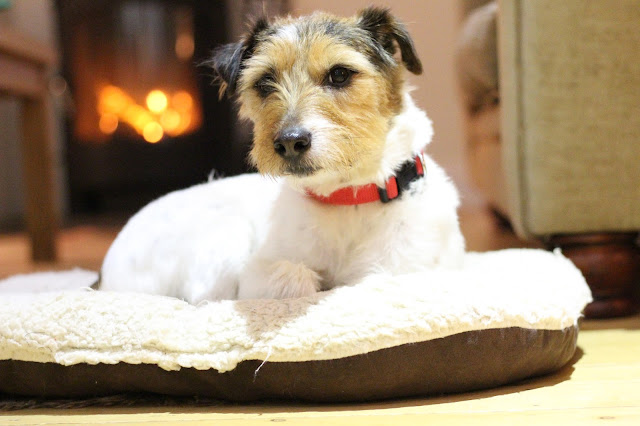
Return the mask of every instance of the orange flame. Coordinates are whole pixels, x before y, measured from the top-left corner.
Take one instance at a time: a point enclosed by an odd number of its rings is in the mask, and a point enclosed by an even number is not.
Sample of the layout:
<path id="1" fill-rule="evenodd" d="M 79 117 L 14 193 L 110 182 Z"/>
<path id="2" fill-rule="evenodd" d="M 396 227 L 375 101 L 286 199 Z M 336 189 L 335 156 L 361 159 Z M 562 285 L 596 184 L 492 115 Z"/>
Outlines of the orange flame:
<path id="1" fill-rule="evenodd" d="M 150 90 L 145 99 L 146 107 L 136 103 L 131 96 L 121 89 L 112 85 L 108 85 L 101 88 L 98 93 L 98 101 L 97 108 L 100 115 L 99 126 L 101 132 L 105 134 L 112 134 L 118 127 L 119 122 L 123 122 L 129 125 L 149 143 L 157 143 L 167 134 L 171 136 L 179 136 L 192 129 L 194 121 L 194 101 L 192 96 L 184 90 L 178 91 L 170 95 L 159 89 Z"/>

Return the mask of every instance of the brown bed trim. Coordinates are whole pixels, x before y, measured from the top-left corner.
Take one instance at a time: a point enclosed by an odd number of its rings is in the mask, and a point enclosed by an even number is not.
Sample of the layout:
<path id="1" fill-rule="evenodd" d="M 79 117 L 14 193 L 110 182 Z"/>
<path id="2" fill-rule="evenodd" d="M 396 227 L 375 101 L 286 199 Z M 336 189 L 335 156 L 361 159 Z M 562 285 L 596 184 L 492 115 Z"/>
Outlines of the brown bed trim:
<path id="1" fill-rule="evenodd" d="M 231 372 L 220 373 L 215 370 L 200 370 L 185 368 L 179 371 L 166 371 L 155 365 L 147 364 L 81 364 L 66 366 L 53 363 L 43 363 L 8 360 L 0 361 L 0 393 L 41 398 L 86 398 L 132 392 L 145 392 L 177 396 L 197 396 L 234 401 L 250 401 L 270 398 L 324 402 L 351 402 L 460 392 L 495 387 L 523 379 L 556 371 L 569 362 L 575 352 L 578 328 L 572 327 L 562 330 L 540 330 L 515 328 L 508 328 L 465 332 L 438 339 L 380 350 L 366 354 L 325 361 L 291 362 L 266 362 L 258 371 L 261 361 L 243 361 Z"/>

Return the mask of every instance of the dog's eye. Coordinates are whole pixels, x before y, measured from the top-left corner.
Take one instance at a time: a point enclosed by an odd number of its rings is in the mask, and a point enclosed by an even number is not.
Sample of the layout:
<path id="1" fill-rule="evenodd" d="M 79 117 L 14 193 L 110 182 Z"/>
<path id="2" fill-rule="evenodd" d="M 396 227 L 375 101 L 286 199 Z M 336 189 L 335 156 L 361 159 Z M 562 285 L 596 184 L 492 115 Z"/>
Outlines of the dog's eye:
<path id="1" fill-rule="evenodd" d="M 334 66 L 329 72 L 327 78 L 327 84 L 333 87 L 343 87 L 347 85 L 350 81 L 351 77 L 355 72 L 351 70 L 342 66 Z"/>
<path id="2" fill-rule="evenodd" d="M 275 91 L 274 82 L 275 84 L 275 77 L 271 74 L 265 74 L 256 82 L 254 86 L 257 91 L 261 97 L 265 98 L 271 93 Z"/>

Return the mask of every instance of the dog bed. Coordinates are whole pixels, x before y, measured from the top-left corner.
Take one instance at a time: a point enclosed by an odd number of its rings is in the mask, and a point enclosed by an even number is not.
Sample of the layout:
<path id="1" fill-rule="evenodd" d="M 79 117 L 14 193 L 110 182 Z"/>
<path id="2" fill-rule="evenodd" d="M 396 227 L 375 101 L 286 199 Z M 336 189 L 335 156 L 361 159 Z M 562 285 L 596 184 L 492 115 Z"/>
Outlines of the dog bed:
<path id="1" fill-rule="evenodd" d="M 581 273 L 562 254 L 534 250 L 514 249 L 495 252 L 466 254 L 462 271 L 440 270 L 402 276 L 375 276 L 357 284 L 298 299 L 207 302 L 196 306 L 169 297 L 94 291 L 88 288 L 96 278 L 96 273 L 81 270 L 16 276 L 0 282 L 0 393 L 47 398 L 85 398 L 128 392 L 147 392 L 179 396 L 197 396 L 239 401 L 269 398 L 317 401 L 357 401 L 458 392 L 493 387 L 556 371 L 569 362 L 574 354 L 581 311 L 592 298 Z"/>

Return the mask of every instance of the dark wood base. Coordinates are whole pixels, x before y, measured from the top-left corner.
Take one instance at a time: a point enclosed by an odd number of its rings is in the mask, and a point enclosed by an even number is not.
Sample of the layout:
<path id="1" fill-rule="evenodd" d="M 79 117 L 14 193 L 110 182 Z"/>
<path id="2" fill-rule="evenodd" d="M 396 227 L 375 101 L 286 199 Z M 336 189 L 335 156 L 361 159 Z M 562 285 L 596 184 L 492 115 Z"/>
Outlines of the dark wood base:
<path id="1" fill-rule="evenodd" d="M 550 238 L 547 243 L 552 248 L 560 248 L 565 256 L 569 258 L 582 272 L 592 292 L 594 301 L 586 307 L 584 315 L 588 318 L 605 318 L 629 315 L 638 311 L 638 290 L 640 286 L 640 250 L 637 233 L 603 233 L 595 234 L 559 235 Z"/>

